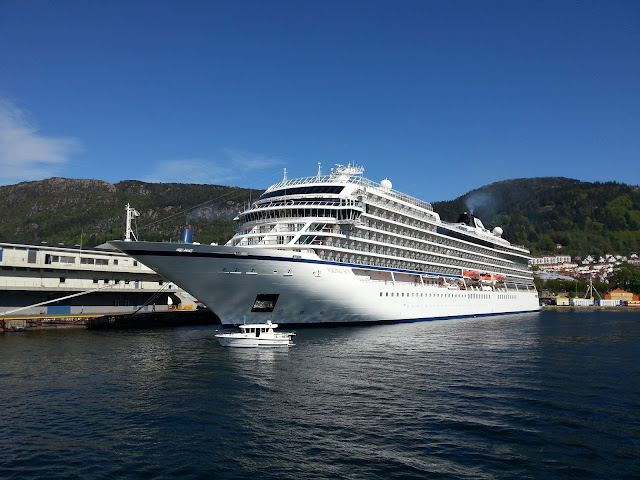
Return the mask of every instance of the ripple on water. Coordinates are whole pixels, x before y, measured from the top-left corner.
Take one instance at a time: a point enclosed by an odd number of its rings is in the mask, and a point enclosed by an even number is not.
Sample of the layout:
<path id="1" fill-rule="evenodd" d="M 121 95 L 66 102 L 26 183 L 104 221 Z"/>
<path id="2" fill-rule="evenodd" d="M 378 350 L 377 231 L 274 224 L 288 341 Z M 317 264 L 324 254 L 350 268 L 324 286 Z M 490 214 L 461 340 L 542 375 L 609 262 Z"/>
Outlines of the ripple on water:
<path id="1" fill-rule="evenodd" d="M 464 479 L 525 478 L 631 478 L 638 470 L 640 393 L 637 353 L 640 342 L 640 322 L 634 315 L 575 316 L 545 312 L 537 314 L 381 326 L 305 329 L 298 331 L 295 348 L 270 350 L 223 349 L 216 342 L 213 328 L 177 329 L 129 332 L 30 332 L 22 336 L 0 336 L 0 382 L 4 417 L 0 423 L 0 478 L 344 478 L 348 479 L 431 478 Z"/>

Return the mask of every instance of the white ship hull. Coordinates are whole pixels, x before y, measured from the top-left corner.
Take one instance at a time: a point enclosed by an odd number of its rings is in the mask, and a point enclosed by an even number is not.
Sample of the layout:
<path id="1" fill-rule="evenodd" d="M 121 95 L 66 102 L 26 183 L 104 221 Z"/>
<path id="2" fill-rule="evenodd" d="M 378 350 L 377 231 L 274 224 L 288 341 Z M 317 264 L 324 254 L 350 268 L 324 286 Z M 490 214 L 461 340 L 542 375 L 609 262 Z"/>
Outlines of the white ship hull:
<path id="1" fill-rule="evenodd" d="M 415 272 L 324 262 L 313 255 L 269 249 L 146 242 L 112 242 L 115 246 L 176 283 L 204 303 L 217 314 L 223 324 L 263 323 L 269 320 L 283 324 L 300 324 L 408 321 L 534 311 L 539 309 L 537 292 L 529 286 L 514 286 L 510 289 L 486 290 L 481 287 L 453 288 L 429 281 L 429 276 Z"/>

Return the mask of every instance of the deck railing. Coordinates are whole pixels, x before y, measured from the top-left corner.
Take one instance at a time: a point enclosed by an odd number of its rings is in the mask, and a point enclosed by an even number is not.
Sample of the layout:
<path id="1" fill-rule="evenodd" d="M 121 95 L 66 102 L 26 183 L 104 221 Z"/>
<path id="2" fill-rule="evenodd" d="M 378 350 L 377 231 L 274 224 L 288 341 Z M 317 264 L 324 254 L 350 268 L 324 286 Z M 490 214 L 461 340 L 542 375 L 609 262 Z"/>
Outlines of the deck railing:
<path id="1" fill-rule="evenodd" d="M 266 190 L 265 193 L 298 185 L 348 183 L 372 189 L 402 201 L 433 212 L 433 207 L 429 202 L 423 201 L 392 189 L 383 188 L 380 184 L 359 175 L 350 175 L 338 173 L 331 173 L 333 174 L 299 178 L 282 181 L 273 185 Z"/>

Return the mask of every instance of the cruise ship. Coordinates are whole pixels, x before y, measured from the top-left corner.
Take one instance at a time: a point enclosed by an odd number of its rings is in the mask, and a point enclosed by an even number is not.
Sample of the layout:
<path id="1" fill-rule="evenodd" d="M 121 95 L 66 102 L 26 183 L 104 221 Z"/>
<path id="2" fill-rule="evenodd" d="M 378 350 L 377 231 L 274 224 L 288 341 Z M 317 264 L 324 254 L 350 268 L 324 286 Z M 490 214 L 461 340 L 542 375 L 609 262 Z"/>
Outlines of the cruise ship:
<path id="1" fill-rule="evenodd" d="M 217 314 L 223 324 L 263 323 L 269 320 L 282 324 L 368 323 L 423 320 L 535 311 L 540 309 L 529 261 L 529 251 L 502 238 L 502 230 L 498 227 L 489 232 L 472 213 L 463 213 L 455 224 L 443 221 L 429 203 L 394 190 L 388 178 L 378 183 L 363 177 L 364 169 L 353 165 L 339 165 L 324 176 L 319 166 L 317 176 L 287 180 L 286 170 L 282 181 L 271 186 L 254 202 L 236 217 L 237 232 L 225 245 L 131 241 L 111 241 L 113 245 L 195 296 Z"/>

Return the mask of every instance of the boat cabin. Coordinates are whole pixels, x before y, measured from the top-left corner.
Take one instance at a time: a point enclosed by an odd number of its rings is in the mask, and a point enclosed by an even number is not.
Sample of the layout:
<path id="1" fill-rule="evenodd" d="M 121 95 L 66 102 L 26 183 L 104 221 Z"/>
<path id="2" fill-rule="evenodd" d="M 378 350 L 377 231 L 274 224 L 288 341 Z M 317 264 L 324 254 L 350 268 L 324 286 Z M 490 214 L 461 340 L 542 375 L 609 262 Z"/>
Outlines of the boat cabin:
<path id="1" fill-rule="evenodd" d="M 263 334 L 273 334 L 277 324 L 272 324 L 270 321 L 265 324 L 251 324 L 239 325 L 240 333 L 246 334 L 257 337 L 259 337 Z"/>

